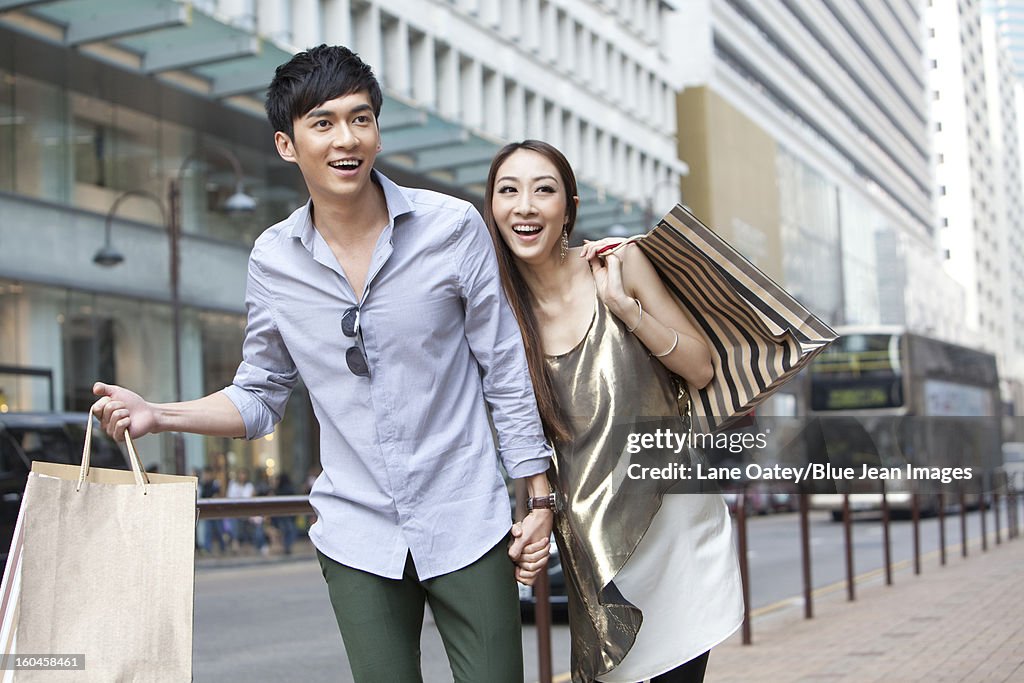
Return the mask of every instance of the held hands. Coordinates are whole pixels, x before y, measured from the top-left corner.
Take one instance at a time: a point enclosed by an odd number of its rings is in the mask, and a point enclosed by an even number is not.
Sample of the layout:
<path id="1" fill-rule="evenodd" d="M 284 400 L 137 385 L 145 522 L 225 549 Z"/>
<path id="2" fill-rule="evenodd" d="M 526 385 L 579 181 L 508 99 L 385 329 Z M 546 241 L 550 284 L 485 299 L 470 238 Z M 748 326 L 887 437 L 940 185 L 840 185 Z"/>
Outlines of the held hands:
<path id="1" fill-rule="evenodd" d="M 550 536 L 553 523 L 554 513 L 547 509 L 534 509 L 523 521 L 513 524 L 511 531 L 513 539 L 509 546 L 509 556 L 516 565 L 515 575 L 518 582 L 527 586 L 533 585 L 537 574 L 546 568 L 550 553 Z"/>
<path id="2" fill-rule="evenodd" d="M 93 393 L 100 397 L 93 406 L 94 413 L 100 420 L 103 430 L 117 441 L 124 441 L 124 430 L 128 429 L 131 436 L 137 438 L 157 430 L 156 416 L 152 406 L 136 393 L 122 387 L 97 382 L 93 388 Z"/>

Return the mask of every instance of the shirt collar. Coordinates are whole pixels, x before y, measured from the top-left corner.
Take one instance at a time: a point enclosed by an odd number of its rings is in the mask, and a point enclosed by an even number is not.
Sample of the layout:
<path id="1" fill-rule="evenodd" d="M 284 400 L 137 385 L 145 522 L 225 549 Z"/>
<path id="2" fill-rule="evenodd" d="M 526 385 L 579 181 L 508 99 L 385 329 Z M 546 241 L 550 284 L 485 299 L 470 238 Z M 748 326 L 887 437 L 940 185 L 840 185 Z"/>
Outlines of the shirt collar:
<path id="1" fill-rule="evenodd" d="M 372 177 L 383 190 L 389 215 L 389 224 L 393 226 L 399 216 L 413 212 L 414 208 L 406 189 L 396 184 L 376 169 L 372 169 Z M 290 233 L 292 237 L 299 238 L 306 249 L 312 251 L 316 232 L 315 228 L 311 219 L 312 199 L 310 198 L 296 216 Z"/>

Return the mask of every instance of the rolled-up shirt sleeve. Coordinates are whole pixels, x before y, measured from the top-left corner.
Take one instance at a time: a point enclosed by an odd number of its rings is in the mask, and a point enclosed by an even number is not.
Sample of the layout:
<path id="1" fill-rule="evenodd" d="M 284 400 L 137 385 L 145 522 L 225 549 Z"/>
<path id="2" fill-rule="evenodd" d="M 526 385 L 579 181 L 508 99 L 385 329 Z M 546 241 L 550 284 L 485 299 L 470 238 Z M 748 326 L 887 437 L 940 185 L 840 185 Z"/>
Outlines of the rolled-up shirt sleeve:
<path id="1" fill-rule="evenodd" d="M 247 439 L 255 439 L 272 432 L 276 423 L 282 419 L 289 396 L 298 379 L 297 369 L 285 345 L 275 320 L 272 294 L 264 285 L 265 277 L 258 264 L 250 257 L 246 291 L 247 325 L 242 351 L 243 359 L 236 372 L 233 382 L 222 391 L 239 411 L 245 425 Z"/>
<path id="2" fill-rule="evenodd" d="M 498 439 L 499 455 L 510 478 L 522 478 L 545 472 L 551 464 L 551 451 L 544 436 L 518 324 L 503 292 L 493 245 L 485 224 L 477 211 L 470 206 L 464 218 L 453 249 L 461 293 L 465 308 L 465 333 L 470 348 L 482 371 L 483 394 L 489 406 Z"/>

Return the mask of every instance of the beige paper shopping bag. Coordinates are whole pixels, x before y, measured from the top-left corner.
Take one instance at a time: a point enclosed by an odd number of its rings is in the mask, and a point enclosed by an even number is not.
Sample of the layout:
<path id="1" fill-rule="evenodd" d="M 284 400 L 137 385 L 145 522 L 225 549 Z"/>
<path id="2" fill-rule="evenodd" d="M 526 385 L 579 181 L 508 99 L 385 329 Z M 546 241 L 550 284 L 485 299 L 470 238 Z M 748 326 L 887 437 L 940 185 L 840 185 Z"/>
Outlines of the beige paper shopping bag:
<path id="1" fill-rule="evenodd" d="M 129 437 L 127 441 L 132 471 L 89 468 L 92 420 L 90 416 L 81 467 L 35 462 L 30 473 L 11 553 L 8 569 L 14 572 L 20 560 L 20 591 L 17 573 L 4 577 L 4 595 L 8 602 L 2 615 L 10 642 L 4 642 L 23 663 L 33 663 L 29 655 L 42 655 L 43 668 L 14 670 L 14 681 L 89 681 L 178 682 L 191 680 L 194 573 L 194 538 L 197 478 L 145 473 Z M 46 667 L 46 658 L 83 657 L 83 668 L 56 672 Z"/>

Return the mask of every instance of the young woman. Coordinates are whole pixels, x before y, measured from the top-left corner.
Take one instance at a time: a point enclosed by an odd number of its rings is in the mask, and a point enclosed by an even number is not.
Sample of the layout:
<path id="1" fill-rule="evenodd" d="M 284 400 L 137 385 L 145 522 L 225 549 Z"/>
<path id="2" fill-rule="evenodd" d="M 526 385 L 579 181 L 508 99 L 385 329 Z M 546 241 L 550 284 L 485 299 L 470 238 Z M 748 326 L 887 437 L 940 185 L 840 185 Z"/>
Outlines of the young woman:
<path id="1" fill-rule="evenodd" d="M 633 478 L 641 468 L 690 463 L 690 453 L 663 438 L 659 448 L 641 448 L 643 434 L 687 433 L 688 426 L 679 413 L 677 377 L 703 387 L 713 375 L 707 346 L 693 324 L 675 302 L 640 249 L 630 244 L 610 255 L 600 254 L 608 240 L 570 249 L 567 242 L 574 225 L 578 201 L 575 177 L 565 157 L 548 143 L 529 140 L 504 147 L 491 163 L 484 216 L 495 242 L 504 289 L 521 326 L 542 420 L 556 451 L 553 484 L 565 505 L 556 516 L 555 532 L 569 589 L 573 682 L 630 683 L 651 678 L 657 683 L 702 681 L 710 648 L 729 636 L 742 621 L 742 599 L 728 511 L 720 494 L 665 495 L 673 481 Z M 520 567 L 520 577 L 530 580 L 535 572 Z"/>

